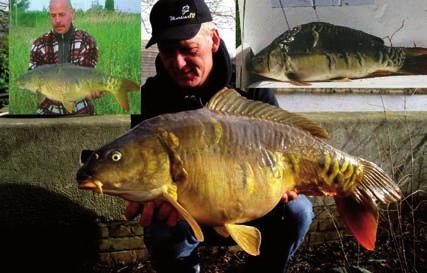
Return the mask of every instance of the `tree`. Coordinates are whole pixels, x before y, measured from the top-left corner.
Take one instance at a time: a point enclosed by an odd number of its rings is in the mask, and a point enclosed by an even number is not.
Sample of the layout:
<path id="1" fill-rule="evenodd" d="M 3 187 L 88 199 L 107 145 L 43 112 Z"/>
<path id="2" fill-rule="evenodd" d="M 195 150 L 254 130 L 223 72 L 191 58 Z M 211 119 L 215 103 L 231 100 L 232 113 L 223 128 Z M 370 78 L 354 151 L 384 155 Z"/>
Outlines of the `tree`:
<path id="1" fill-rule="evenodd" d="M 27 10 L 29 8 L 29 4 L 30 4 L 29 0 L 11 0 L 9 1 L 10 7 L 9 5 L 9 10 L 11 10 L 11 11 L 15 9 L 22 10 Z"/>
<path id="2" fill-rule="evenodd" d="M 106 0 L 105 3 L 105 10 L 112 11 L 114 11 L 114 0 Z"/>

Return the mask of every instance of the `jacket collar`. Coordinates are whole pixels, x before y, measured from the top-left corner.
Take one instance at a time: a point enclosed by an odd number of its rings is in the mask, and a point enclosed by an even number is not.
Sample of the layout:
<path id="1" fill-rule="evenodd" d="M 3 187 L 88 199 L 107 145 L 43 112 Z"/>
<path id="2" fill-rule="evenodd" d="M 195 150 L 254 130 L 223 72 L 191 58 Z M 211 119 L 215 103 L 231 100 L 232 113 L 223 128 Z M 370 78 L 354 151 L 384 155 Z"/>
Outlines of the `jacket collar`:
<path id="1" fill-rule="evenodd" d="M 51 31 L 57 40 L 70 40 L 70 39 L 75 31 L 73 24 L 71 24 L 70 28 L 66 33 L 62 34 L 57 33 L 52 29 Z"/>

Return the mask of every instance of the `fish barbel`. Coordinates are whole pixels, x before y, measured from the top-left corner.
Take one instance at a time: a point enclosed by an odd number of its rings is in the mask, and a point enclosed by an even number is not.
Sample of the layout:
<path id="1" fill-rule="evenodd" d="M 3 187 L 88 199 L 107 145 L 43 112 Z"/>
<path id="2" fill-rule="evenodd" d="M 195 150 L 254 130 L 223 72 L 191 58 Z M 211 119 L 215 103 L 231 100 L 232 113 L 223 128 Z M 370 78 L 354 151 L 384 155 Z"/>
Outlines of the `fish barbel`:
<path id="1" fill-rule="evenodd" d="M 258 255 L 261 237 L 257 228 L 241 224 L 263 216 L 276 206 L 285 192 L 292 190 L 308 195 L 325 196 L 334 196 L 341 217 L 360 243 L 367 249 L 374 249 L 378 220 L 377 201 L 387 203 L 399 200 L 401 195 L 398 186 L 375 164 L 360 158 L 349 155 L 330 146 L 323 140 L 329 136 L 326 131 L 306 118 L 265 103 L 248 100 L 231 89 L 224 89 L 215 95 L 203 109 L 161 115 L 144 121 L 136 127 L 110 143 L 95 151 L 78 171 L 76 177 L 80 188 L 122 197 L 127 200 L 141 202 L 160 200 L 170 202 L 191 226 L 197 239 L 203 241 L 203 235 L 199 224 L 213 226 L 218 233 L 224 236 L 230 235 L 243 250 L 252 255 Z"/>
<path id="2" fill-rule="evenodd" d="M 313 22 L 297 26 L 277 37 L 273 42 L 250 59 L 248 69 L 252 72 L 272 79 L 295 82 L 322 81 L 334 79 L 351 78 L 357 78 L 398 74 L 406 75 L 411 74 L 427 74 L 427 48 L 416 47 L 412 48 L 396 47 L 387 47 L 381 38 L 350 28 L 322 22 Z"/>
<path id="3" fill-rule="evenodd" d="M 76 101 L 85 97 L 96 91 L 106 91 L 111 93 L 116 99 L 125 111 L 129 111 L 129 106 L 127 93 L 131 91 L 139 91 L 139 85 L 131 80 L 123 78 L 111 76 L 98 71 L 94 68 L 80 66 L 68 63 L 57 64 L 43 65 L 20 76 L 15 82 L 19 88 L 28 90 L 39 95 L 38 98 L 40 103 L 46 98 L 62 102 L 68 112 L 72 112 Z"/>

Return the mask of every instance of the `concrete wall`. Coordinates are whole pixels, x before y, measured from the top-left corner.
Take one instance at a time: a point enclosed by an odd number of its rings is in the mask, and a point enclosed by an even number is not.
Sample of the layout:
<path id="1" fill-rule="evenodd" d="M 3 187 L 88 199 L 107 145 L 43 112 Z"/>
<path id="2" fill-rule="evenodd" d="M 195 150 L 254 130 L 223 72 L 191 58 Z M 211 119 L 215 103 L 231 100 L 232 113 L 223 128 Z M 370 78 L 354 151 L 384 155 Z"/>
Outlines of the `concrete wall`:
<path id="1" fill-rule="evenodd" d="M 124 221 L 123 213 L 126 203 L 120 199 L 107 196 L 94 195 L 90 192 L 78 190 L 75 175 L 79 165 L 79 154 L 82 149 L 94 149 L 125 132 L 129 127 L 129 118 L 125 116 L 98 116 L 100 117 L 26 119 L 22 118 L 0 118 L 0 239 L 3 247 L 9 250 L 4 261 L 11 261 L 17 254 L 28 262 L 17 265 L 43 269 L 43 272 L 55 272 L 56 266 L 68 265 L 70 272 L 83 272 L 88 268 L 95 268 L 101 272 L 107 268 L 118 268 L 139 262 L 146 253 L 142 239 L 142 232 L 137 222 Z M 372 112 L 368 113 L 310 113 L 305 115 L 330 131 L 332 145 L 353 155 L 364 157 L 384 167 L 387 172 L 394 177 L 404 191 L 409 193 L 426 188 L 427 180 L 426 144 L 427 138 L 427 112 L 410 112 L 406 113 L 390 112 Z M 307 237 L 307 243 L 316 243 L 337 238 L 337 234 L 330 215 L 324 206 L 334 212 L 333 199 L 314 199 L 316 218 Z"/>

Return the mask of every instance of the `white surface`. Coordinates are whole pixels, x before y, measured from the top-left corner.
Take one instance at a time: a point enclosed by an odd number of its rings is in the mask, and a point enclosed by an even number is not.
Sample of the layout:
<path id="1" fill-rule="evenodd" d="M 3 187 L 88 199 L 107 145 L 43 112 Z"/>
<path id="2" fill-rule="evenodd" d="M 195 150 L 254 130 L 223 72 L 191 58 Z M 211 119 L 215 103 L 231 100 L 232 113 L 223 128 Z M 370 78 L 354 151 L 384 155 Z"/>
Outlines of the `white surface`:
<path id="1" fill-rule="evenodd" d="M 389 89 L 416 88 L 427 88 L 427 75 L 418 75 L 416 76 L 395 76 L 379 77 L 359 79 L 354 79 L 347 81 L 316 82 L 311 82 L 307 85 L 302 86 L 287 82 L 271 81 L 266 81 L 251 83 L 248 87 L 255 88 L 306 88 L 310 89 L 315 88 L 363 88 L 380 89 L 384 88 Z"/>
<path id="2" fill-rule="evenodd" d="M 377 112 L 390 111 L 427 111 L 427 95 L 375 95 L 341 94 L 336 94 L 332 95 L 328 94 L 277 94 L 278 101 L 280 106 L 285 109 L 292 112 L 350 112 L 373 111 Z"/>

